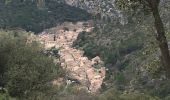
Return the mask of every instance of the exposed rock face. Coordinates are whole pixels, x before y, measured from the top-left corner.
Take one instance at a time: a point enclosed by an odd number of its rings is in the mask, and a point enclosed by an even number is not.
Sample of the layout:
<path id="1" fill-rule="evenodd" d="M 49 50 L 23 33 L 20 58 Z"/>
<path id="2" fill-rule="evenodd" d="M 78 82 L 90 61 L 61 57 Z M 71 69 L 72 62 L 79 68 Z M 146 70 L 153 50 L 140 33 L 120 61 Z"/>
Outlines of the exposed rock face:
<path id="1" fill-rule="evenodd" d="M 86 57 L 82 56 L 84 55 L 84 52 L 80 50 L 78 50 L 72 47 L 73 42 L 76 40 L 80 32 L 85 31 L 91 31 L 92 29 L 93 28 L 87 25 L 84 28 L 84 24 L 83 22 L 79 22 L 75 24 L 69 23 L 68 23 L 63 26 L 68 28 L 67 29 L 60 26 L 52 29 L 48 32 L 53 32 L 50 34 L 47 32 L 43 32 L 45 33 L 39 35 L 40 39 L 45 45 L 45 49 L 50 49 L 48 48 L 54 47 L 59 49 L 60 61 L 61 65 L 65 70 L 66 68 L 67 76 L 69 77 L 77 80 L 84 86 L 86 86 L 89 91 L 93 92 L 97 92 L 100 88 L 105 77 L 105 67 L 103 66 L 103 62 L 101 61 L 99 57 L 95 57 L 94 59 L 90 60 Z M 96 65 L 99 66 L 98 68 L 92 67 Z"/>
<path id="2" fill-rule="evenodd" d="M 103 16 L 107 15 L 111 16 L 115 16 L 116 13 L 117 15 L 117 10 L 115 6 L 115 0 L 65 0 L 65 4 L 66 3 L 69 5 L 81 8 L 81 9 L 85 9 L 87 11 L 91 13 L 100 13 L 102 17 Z"/>
<path id="3" fill-rule="evenodd" d="M 123 25 L 128 23 L 128 19 L 125 17 L 128 15 L 124 15 L 123 12 L 118 9 L 115 4 L 115 0 L 64 0 L 66 4 L 80 8 L 85 10 L 89 12 L 90 13 L 95 14 L 97 18 L 98 18 L 105 21 L 108 20 L 108 21 L 112 19 L 119 20 L 120 23 L 123 24 Z"/>

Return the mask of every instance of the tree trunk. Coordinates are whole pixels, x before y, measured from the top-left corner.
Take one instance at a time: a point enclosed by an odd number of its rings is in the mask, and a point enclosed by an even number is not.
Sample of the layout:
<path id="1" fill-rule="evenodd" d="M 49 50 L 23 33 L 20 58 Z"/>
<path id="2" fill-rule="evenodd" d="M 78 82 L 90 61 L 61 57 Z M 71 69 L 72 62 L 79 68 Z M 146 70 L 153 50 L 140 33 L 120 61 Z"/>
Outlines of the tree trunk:
<path id="1" fill-rule="evenodd" d="M 155 21 L 155 27 L 157 32 L 157 36 L 156 38 L 159 44 L 159 46 L 161 53 L 162 61 L 164 69 L 165 69 L 167 78 L 170 78 L 170 56 L 168 46 L 167 40 L 165 35 L 165 31 L 163 23 L 159 13 L 158 7 L 158 3 L 156 6 L 152 6 L 152 10 Z"/>

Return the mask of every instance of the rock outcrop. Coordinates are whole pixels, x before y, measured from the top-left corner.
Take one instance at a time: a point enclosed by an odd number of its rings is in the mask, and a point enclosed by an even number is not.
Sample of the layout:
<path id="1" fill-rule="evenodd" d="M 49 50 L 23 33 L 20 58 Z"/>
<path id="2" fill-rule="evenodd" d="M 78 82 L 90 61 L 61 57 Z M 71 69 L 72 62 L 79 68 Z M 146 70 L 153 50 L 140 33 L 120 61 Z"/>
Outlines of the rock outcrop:
<path id="1" fill-rule="evenodd" d="M 105 77 L 105 66 L 104 68 L 103 63 L 100 59 L 100 57 L 96 57 L 91 60 L 84 56 L 84 52 L 80 50 L 78 50 L 72 47 L 73 42 L 76 40 L 80 32 L 85 31 L 91 31 L 92 29 L 92 27 L 86 23 L 86 26 L 83 25 L 85 25 L 84 22 L 79 22 L 74 24 L 72 23 L 65 23 L 65 25 L 51 29 L 50 30 L 50 31 L 43 32 L 43 33 L 39 35 L 40 41 L 45 45 L 45 49 L 49 49 L 53 47 L 59 49 L 60 62 L 62 67 L 66 70 L 67 77 L 78 80 L 83 86 L 87 87 L 88 90 L 92 92 L 97 92 L 100 88 Z M 97 68 L 93 67 L 97 65 L 98 66 Z"/>

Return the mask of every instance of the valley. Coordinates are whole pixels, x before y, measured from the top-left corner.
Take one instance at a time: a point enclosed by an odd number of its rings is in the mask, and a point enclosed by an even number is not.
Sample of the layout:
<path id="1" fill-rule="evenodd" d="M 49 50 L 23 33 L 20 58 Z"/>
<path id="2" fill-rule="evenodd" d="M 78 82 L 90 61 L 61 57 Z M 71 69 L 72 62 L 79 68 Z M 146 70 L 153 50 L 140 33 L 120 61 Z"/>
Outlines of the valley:
<path id="1" fill-rule="evenodd" d="M 96 57 L 90 60 L 86 57 L 84 56 L 84 52 L 80 50 L 78 50 L 72 47 L 73 42 L 76 40 L 80 32 L 84 31 L 89 32 L 92 30 L 92 26 L 87 26 L 86 28 L 83 24 L 86 22 L 78 22 L 74 24 L 70 22 L 67 22 L 65 26 L 62 25 L 48 30 L 41 33 L 37 36 L 39 37 L 41 42 L 44 44 L 45 48 L 45 49 L 49 49 L 53 48 L 58 49 L 58 53 L 60 57 L 59 60 L 60 58 L 59 62 L 60 62 L 62 67 L 66 70 L 66 75 L 68 78 L 76 80 L 82 84 L 88 91 L 93 92 L 97 92 L 101 87 L 103 80 L 105 77 L 105 67 L 101 65 L 103 63 L 99 57 Z M 101 66 L 99 67 L 101 68 L 97 69 L 92 66 L 94 66 L 95 65 Z M 64 30 L 64 27 L 68 27 L 67 28 L 67 30 Z M 70 29 L 73 28 L 72 30 Z"/>
<path id="2" fill-rule="evenodd" d="M 96 0 L 0 0 L 0 100 L 170 100 L 170 52 L 170 1 L 168 0 Z"/>

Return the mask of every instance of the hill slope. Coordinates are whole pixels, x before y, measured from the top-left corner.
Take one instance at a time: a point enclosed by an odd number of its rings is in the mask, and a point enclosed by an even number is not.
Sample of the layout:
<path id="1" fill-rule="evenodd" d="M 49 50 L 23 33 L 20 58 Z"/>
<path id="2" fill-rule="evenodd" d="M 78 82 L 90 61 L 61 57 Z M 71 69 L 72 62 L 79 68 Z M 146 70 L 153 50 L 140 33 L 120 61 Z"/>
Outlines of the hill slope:
<path id="1" fill-rule="evenodd" d="M 0 28 L 6 29 L 15 28 L 22 28 L 28 31 L 32 31 L 37 33 L 42 31 L 44 29 L 50 28 L 55 26 L 66 21 L 70 21 L 74 22 L 76 21 L 87 20 L 91 18 L 90 14 L 86 12 L 86 11 L 79 8 L 74 7 L 63 3 L 59 3 L 56 1 L 50 1 L 46 2 L 46 6 L 45 7 L 41 9 L 37 8 L 37 5 L 33 2 L 28 1 L 22 2 L 19 0 L 12 0 L 14 1 L 6 5 L 3 1 L 0 1 Z"/>

